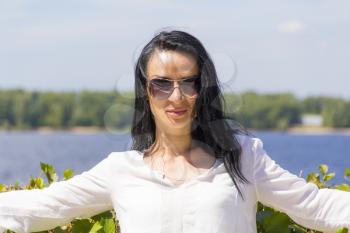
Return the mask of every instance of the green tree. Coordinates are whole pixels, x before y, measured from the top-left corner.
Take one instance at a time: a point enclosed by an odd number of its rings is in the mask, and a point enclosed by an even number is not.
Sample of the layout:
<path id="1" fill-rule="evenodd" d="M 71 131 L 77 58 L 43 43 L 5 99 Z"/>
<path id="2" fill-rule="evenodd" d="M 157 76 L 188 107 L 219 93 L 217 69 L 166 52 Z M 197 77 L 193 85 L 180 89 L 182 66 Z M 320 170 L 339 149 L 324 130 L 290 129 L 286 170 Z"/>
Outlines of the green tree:
<path id="1" fill-rule="evenodd" d="M 235 113 L 234 118 L 235 118 L 244 125 L 249 128 L 264 129 L 269 129 L 273 128 L 278 129 L 285 129 L 291 125 L 296 124 L 300 122 L 301 110 L 300 102 L 292 95 L 287 93 L 285 94 L 270 94 L 260 95 L 254 92 L 247 92 L 242 94 L 242 105 L 240 109 Z M 227 98 L 230 98 L 229 94 Z"/>

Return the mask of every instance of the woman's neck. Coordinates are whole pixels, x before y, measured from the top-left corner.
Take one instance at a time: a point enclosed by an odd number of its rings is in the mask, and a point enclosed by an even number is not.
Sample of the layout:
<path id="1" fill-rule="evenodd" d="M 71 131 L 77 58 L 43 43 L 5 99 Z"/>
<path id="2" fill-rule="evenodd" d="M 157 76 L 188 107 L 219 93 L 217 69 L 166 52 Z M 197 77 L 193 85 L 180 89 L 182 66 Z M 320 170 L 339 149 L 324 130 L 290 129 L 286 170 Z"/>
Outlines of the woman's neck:
<path id="1" fill-rule="evenodd" d="M 155 143 L 157 146 L 157 148 L 159 148 L 168 156 L 174 157 L 179 156 L 179 155 L 184 156 L 188 155 L 193 147 L 193 143 L 192 138 L 190 133 L 186 134 L 175 134 L 157 131 L 156 134 L 156 139 Z"/>

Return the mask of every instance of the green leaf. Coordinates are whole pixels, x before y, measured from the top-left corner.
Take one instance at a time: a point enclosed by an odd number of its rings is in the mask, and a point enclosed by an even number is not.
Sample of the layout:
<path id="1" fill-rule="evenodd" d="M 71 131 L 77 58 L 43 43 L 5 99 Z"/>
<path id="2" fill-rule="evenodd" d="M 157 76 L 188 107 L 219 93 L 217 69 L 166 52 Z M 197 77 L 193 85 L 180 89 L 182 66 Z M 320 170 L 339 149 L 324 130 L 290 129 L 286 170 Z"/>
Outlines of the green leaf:
<path id="1" fill-rule="evenodd" d="M 14 186 L 15 191 L 16 190 L 19 190 L 20 188 L 20 183 L 17 181 Z"/>
<path id="2" fill-rule="evenodd" d="M 340 185 L 336 185 L 335 188 L 339 190 L 350 192 L 350 186 L 347 184 L 342 184 Z"/>
<path id="3" fill-rule="evenodd" d="M 335 232 L 338 233 L 348 233 L 348 229 L 346 228 L 342 228 L 340 229 L 339 229 Z"/>
<path id="4" fill-rule="evenodd" d="M 323 176 L 327 174 L 326 173 L 328 172 L 328 166 L 324 164 L 321 164 L 319 167 L 319 169 L 321 173 Z"/>
<path id="5" fill-rule="evenodd" d="M 100 229 L 104 228 L 103 227 L 99 221 L 97 221 L 93 226 L 89 232 L 90 233 L 97 233 Z"/>
<path id="6" fill-rule="evenodd" d="M 286 214 L 278 212 L 275 212 L 273 215 L 264 219 L 264 229 L 269 233 L 289 233 L 289 225 L 290 221 L 289 217 Z"/>
<path id="7" fill-rule="evenodd" d="M 57 174 L 53 166 L 42 162 L 40 162 L 41 169 L 44 173 L 47 179 L 49 184 L 53 183 L 51 182 L 55 182 L 59 179 L 58 178 Z"/>
<path id="8" fill-rule="evenodd" d="M 105 233 L 115 233 L 115 223 L 113 219 L 114 218 L 110 218 L 108 219 L 104 219 L 104 224 L 103 229 Z"/>
<path id="9" fill-rule="evenodd" d="M 315 173 L 309 173 L 307 176 L 306 180 L 308 181 L 306 182 L 313 182 L 316 181 L 314 180 L 319 181 L 319 174 Z"/>
<path id="10" fill-rule="evenodd" d="M 64 172 L 64 180 L 67 180 L 73 177 L 74 173 L 75 172 L 71 169 L 65 169 Z"/>
<path id="11" fill-rule="evenodd" d="M 292 229 L 292 232 L 295 233 L 306 233 L 308 232 L 307 229 L 304 228 L 296 224 L 294 224 L 290 226 L 290 229 Z"/>
<path id="12" fill-rule="evenodd" d="M 36 182 L 36 187 L 40 189 L 43 189 L 44 187 L 44 182 L 42 178 L 43 177 L 38 177 L 37 179 L 36 177 L 35 184 Z"/>
<path id="13" fill-rule="evenodd" d="M 257 207 L 257 211 L 263 211 L 264 209 L 264 205 L 260 202 L 258 200 Z"/>
<path id="14" fill-rule="evenodd" d="M 35 178 L 31 177 L 29 181 L 29 184 L 28 187 L 29 185 L 28 189 L 34 189 L 36 187 Z"/>
<path id="15" fill-rule="evenodd" d="M 320 180 L 319 175 L 318 173 L 311 173 L 307 175 L 307 179 L 306 177 L 307 182 L 311 182 L 315 184 L 320 188 L 322 187 L 322 184 Z"/>
<path id="16" fill-rule="evenodd" d="M 10 230 L 7 230 L 3 233 L 17 233 Z"/>
<path id="17" fill-rule="evenodd" d="M 0 184 L 0 192 L 1 192 L 5 191 L 7 187 L 5 186 L 7 185 Z"/>
<path id="18" fill-rule="evenodd" d="M 348 168 L 346 168 L 344 172 L 344 176 L 346 177 L 350 177 L 350 169 Z"/>
<path id="19" fill-rule="evenodd" d="M 327 174 L 327 175 L 323 177 L 324 182 L 326 182 L 332 179 L 335 175 L 335 173 L 331 173 Z"/>
<path id="20" fill-rule="evenodd" d="M 90 229 L 92 229 L 93 225 L 88 219 L 83 219 L 79 220 L 75 220 L 72 224 L 72 233 L 77 233 L 90 232 Z"/>

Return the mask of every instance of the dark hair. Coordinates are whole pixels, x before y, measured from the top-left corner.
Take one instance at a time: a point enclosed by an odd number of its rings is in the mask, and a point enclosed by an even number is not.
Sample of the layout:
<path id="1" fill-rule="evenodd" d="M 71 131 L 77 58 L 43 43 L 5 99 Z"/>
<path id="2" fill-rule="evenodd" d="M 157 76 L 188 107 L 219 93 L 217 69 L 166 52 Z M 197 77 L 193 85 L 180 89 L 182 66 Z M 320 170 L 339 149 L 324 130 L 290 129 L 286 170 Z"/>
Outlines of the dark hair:
<path id="1" fill-rule="evenodd" d="M 215 67 L 209 55 L 199 40 L 186 32 L 173 30 L 169 32 L 163 31 L 159 33 L 143 48 L 135 66 L 135 101 L 134 105 L 135 109 L 131 131 L 133 143 L 131 149 L 142 151 L 150 147 L 155 141 L 155 134 L 156 130 L 154 121 L 147 98 L 146 82 L 147 78 L 145 74 L 147 65 L 150 58 L 156 49 L 161 51 L 166 50 L 175 51 L 191 55 L 197 60 L 197 64 L 200 72 L 200 90 L 194 108 L 195 113 L 192 123 L 191 133 L 192 139 L 199 141 L 210 148 L 214 153 L 217 158 L 223 158 L 224 165 L 237 189 L 241 197 L 244 198 L 240 189 L 237 183 L 237 178 L 240 182 L 249 183 L 242 173 L 240 161 L 242 149 L 234 134 L 250 134 L 247 130 L 231 118 L 225 115 L 224 108 L 224 99 L 220 87 Z"/>

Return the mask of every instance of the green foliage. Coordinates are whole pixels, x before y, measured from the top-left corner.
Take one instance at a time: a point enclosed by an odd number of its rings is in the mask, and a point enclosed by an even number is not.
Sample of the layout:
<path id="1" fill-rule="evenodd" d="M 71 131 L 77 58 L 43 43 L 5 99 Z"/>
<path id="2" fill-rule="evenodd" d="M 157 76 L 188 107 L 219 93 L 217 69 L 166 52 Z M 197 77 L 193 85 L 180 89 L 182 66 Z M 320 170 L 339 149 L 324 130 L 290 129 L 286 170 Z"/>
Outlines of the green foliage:
<path id="1" fill-rule="evenodd" d="M 290 126 L 295 124 L 300 123 L 301 113 L 301 109 L 299 101 L 291 94 L 277 94 L 259 95 L 253 92 L 247 92 L 241 95 L 242 100 L 242 104 L 241 108 L 236 111 L 232 116 L 242 124 L 248 128 L 262 129 L 266 129 L 271 128 L 284 130 Z M 232 99 L 237 98 L 231 94 L 226 94 L 225 98 L 228 102 L 232 102 L 231 98 Z"/>
<path id="2" fill-rule="evenodd" d="M 57 93 L 59 92 L 27 92 L 23 90 L 0 90 L 0 129 L 35 129 L 39 127 L 50 127 L 56 129 L 66 129 L 75 126 L 92 126 L 101 128 L 104 127 L 104 116 L 107 110 L 116 103 L 132 107 L 133 105 L 133 96 L 129 93 L 124 93 L 121 95 L 115 92 L 102 92 L 84 91 L 79 93 L 67 92 Z M 117 122 L 124 124 L 130 124 L 130 120 L 126 121 L 125 119 L 130 119 L 132 112 L 121 109 L 117 109 L 114 116 Z M 127 127 L 123 125 L 122 128 Z"/>
<path id="3" fill-rule="evenodd" d="M 324 164 L 321 164 L 319 167 L 319 169 L 322 174 L 322 175 L 326 175 L 326 174 L 328 171 L 328 166 Z"/>
<path id="4" fill-rule="evenodd" d="M 44 187 L 44 182 L 42 178 L 40 177 L 36 177 L 38 178 L 30 178 L 29 184 L 24 188 L 26 189 L 43 189 Z"/>
<path id="5" fill-rule="evenodd" d="M 49 184 L 53 183 L 51 182 L 56 182 L 58 180 L 58 176 L 53 166 L 50 165 L 42 162 L 40 162 L 40 165 L 41 169 L 44 173 L 46 177 Z"/>
<path id="6" fill-rule="evenodd" d="M 306 113 L 317 114 L 321 114 L 322 112 L 323 106 L 324 108 L 324 103 L 326 98 L 322 97 L 306 97 L 302 102 L 302 111 Z"/>
<path id="7" fill-rule="evenodd" d="M 346 228 L 341 228 L 343 229 L 339 229 L 336 233 L 348 233 L 348 229 Z"/>
<path id="8" fill-rule="evenodd" d="M 290 223 L 290 218 L 285 214 L 281 212 L 276 211 L 272 208 L 266 207 L 259 203 L 260 207 L 260 211 L 257 212 L 257 222 L 258 232 L 265 233 L 288 233 L 290 232 L 288 227 Z"/>
<path id="9" fill-rule="evenodd" d="M 344 101 L 346 100 L 339 99 L 333 98 L 335 99 L 328 99 L 322 112 L 322 115 L 324 119 L 324 122 L 325 126 L 336 127 L 349 127 L 350 123 L 350 102 Z"/>
<path id="10" fill-rule="evenodd" d="M 339 190 L 350 192 L 350 186 L 347 184 L 339 184 L 341 185 L 336 185 L 335 188 Z"/>
<path id="11" fill-rule="evenodd" d="M 73 177 L 74 173 L 75 172 L 71 169 L 65 169 L 64 172 L 64 180 L 67 180 Z"/>
<path id="12" fill-rule="evenodd" d="M 346 168 L 344 172 L 344 178 L 348 180 L 350 176 L 350 169 L 348 168 Z"/>
<path id="13" fill-rule="evenodd" d="M 333 127 L 350 127 L 350 101 L 347 101 L 340 98 L 328 97 L 324 97 L 318 96 L 320 97 L 309 97 L 303 100 L 302 105 L 302 112 L 308 113 L 321 114 L 324 122 L 324 126 Z"/>
<path id="14" fill-rule="evenodd" d="M 324 164 L 320 164 L 322 165 L 319 165 L 319 172 L 321 173 L 312 173 L 308 174 L 306 180 L 315 184 L 319 187 L 317 188 L 331 188 L 332 186 L 327 184 L 327 182 L 331 180 L 335 177 L 335 173 L 328 173 L 329 168 L 328 167 L 328 166 Z"/>
<path id="15" fill-rule="evenodd" d="M 312 230 L 299 225 L 286 215 L 286 214 L 264 205 L 258 201 L 256 219 L 257 229 L 259 233 L 321 233 L 318 231 Z M 72 222 L 65 226 L 57 227 L 48 231 L 44 231 L 39 233 L 113 233 L 120 233 L 120 227 L 114 211 L 113 210 L 107 211 L 87 219 L 74 219 Z M 22 189 L 41 189 L 58 180 L 58 176 L 53 166 L 42 162 L 40 162 L 42 172 L 46 176 L 48 183 L 45 184 L 42 177 L 30 178 L 28 185 L 27 185 L 22 188 L 17 184 L 8 186 L 0 184 L 0 192 Z M 327 165 L 321 164 L 319 167 L 319 173 L 311 173 L 307 175 L 307 181 L 312 182 L 320 188 L 333 188 L 350 192 L 350 188 L 349 184 L 344 184 L 332 186 L 327 184 L 327 182 L 333 179 L 336 173 L 328 173 L 329 169 Z M 73 170 L 67 168 L 64 172 L 64 181 L 69 179 L 74 175 Z M 350 176 L 350 169 L 346 168 L 344 172 L 344 178 L 348 180 Z M 337 233 L 348 233 L 348 228 L 338 229 Z M 4 233 L 14 233 L 8 230 Z"/>

